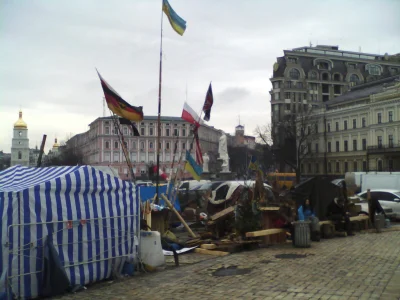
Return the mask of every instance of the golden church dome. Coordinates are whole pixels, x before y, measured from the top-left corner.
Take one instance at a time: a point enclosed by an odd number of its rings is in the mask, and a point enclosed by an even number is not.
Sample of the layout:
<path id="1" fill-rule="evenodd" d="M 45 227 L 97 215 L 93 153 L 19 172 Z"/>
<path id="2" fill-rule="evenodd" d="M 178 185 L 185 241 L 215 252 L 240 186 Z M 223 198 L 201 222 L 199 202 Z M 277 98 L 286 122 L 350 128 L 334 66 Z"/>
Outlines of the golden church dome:
<path id="1" fill-rule="evenodd" d="M 20 109 L 19 114 L 19 118 L 14 124 L 14 128 L 17 129 L 27 129 L 27 124 L 23 121 L 22 116 L 22 112 Z"/>
<path id="2" fill-rule="evenodd" d="M 53 148 L 58 148 L 60 146 L 57 141 L 57 138 L 55 138 L 55 143 L 53 144 Z"/>

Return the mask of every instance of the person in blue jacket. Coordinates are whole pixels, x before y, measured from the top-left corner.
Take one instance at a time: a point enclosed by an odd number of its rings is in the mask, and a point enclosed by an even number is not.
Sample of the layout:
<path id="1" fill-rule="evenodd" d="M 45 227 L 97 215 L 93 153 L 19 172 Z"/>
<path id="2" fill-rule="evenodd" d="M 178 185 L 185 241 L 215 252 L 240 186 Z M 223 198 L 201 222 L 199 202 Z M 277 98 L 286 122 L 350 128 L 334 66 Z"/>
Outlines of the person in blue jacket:
<path id="1" fill-rule="evenodd" d="M 306 199 L 304 205 L 301 205 L 298 209 L 298 220 L 301 221 L 309 220 L 311 217 L 315 217 L 315 215 L 310 203 L 310 199 Z"/>
<path id="2" fill-rule="evenodd" d="M 301 205 L 298 209 L 298 220 L 301 221 L 310 221 L 310 225 L 311 239 L 313 241 L 319 241 L 320 239 L 320 231 L 319 220 L 315 215 L 314 211 L 312 207 L 309 199 L 306 199 L 303 205 Z"/>

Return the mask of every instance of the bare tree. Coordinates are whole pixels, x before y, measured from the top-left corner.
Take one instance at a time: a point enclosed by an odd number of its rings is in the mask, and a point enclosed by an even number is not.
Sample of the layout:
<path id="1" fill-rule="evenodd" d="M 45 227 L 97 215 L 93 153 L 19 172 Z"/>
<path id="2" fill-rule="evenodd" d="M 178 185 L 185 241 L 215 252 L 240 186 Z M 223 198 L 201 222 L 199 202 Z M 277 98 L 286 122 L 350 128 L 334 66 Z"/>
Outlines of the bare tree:
<path id="1" fill-rule="evenodd" d="M 285 162 L 295 170 L 296 176 L 296 181 L 300 183 L 301 171 L 302 173 L 301 166 L 305 158 L 311 158 L 315 155 L 315 151 L 312 151 L 312 143 L 318 140 L 318 131 L 322 129 L 318 129 L 318 120 L 313 116 L 311 104 L 307 110 L 303 110 L 295 115 L 292 115 L 283 121 L 283 125 L 286 141 L 282 154 Z"/>
<path id="2" fill-rule="evenodd" d="M 270 122 L 269 124 L 265 125 L 262 126 L 258 125 L 255 130 L 254 133 L 256 137 L 257 142 L 263 144 L 271 146 L 272 144 L 272 126 Z"/>

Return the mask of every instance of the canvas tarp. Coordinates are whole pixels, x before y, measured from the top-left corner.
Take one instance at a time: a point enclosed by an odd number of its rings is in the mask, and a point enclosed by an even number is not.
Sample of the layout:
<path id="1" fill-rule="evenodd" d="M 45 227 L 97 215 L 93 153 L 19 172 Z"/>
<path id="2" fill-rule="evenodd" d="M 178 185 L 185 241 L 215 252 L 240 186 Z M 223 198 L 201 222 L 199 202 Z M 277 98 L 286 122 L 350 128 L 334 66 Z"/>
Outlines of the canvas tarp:
<path id="1" fill-rule="evenodd" d="M 32 298 L 40 295 L 43 278 L 43 254 L 46 237 L 51 236 L 62 265 L 65 269 L 72 286 L 82 285 L 108 278 L 120 265 L 127 256 L 135 256 L 139 223 L 138 212 L 139 208 L 134 185 L 88 166 L 33 168 L 16 166 L 0 172 L 0 215 L 2 219 L 0 229 L 1 246 L 0 251 L 0 290 L 5 290 L 6 278 L 8 278 L 7 289 L 19 298 Z"/>

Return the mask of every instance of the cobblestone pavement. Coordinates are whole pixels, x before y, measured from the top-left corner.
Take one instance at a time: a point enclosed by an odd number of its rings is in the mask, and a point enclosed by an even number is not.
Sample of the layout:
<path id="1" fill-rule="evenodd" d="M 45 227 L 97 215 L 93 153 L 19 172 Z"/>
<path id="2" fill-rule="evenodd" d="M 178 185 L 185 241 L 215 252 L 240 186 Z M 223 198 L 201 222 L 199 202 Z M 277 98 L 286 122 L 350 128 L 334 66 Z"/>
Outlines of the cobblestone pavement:
<path id="1" fill-rule="evenodd" d="M 180 256 L 182 262 L 193 263 L 189 265 L 182 263 L 180 267 L 150 274 L 141 275 L 119 282 L 95 285 L 82 292 L 66 295 L 60 298 L 64 300 L 75 299 L 193 299 L 349 299 L 400 299 L 400 232 L 358 234 L 352 237 L 331 239 L 312 244 L 312 248 L 304 249 L 294 248 L 289 244 L 214 258 L 206 255 L 188 254 Z M 240 269 L 247 269 L 248 274 L 218 277 L 212 275 L 218 268 L 236 266 Z M 282 254 L 300 254 L 300 258 L 293 259 L 277 258 Z"/>

